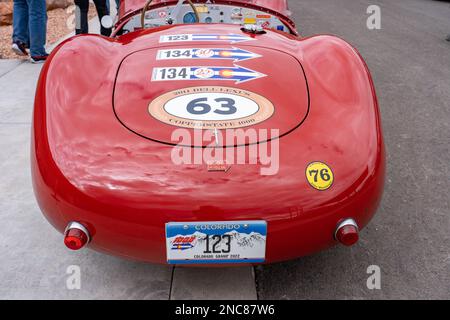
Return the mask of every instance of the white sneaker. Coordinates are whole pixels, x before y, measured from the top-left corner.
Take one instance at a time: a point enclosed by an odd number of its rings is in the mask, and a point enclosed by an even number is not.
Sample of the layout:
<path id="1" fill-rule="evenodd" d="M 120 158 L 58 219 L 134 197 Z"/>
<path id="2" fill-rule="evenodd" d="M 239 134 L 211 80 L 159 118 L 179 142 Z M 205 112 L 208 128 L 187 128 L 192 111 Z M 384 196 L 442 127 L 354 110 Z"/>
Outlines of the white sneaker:
<path id="1" fill-rule="evenodd" d="M 30 62 L 34 64 L 46 63 L 45 62 L 48 57 L 48 54 L 45 55 L 41 56 L 31 56 L 30 58 Z"/>
<path id="2" fill-rule="evenodd" d="M 15 41 L 12 45 L 11 49 L 18 55 L 21 56 L 27 56 L 28 54 L 25 44 L 22 43 L 18 41 Z"/>

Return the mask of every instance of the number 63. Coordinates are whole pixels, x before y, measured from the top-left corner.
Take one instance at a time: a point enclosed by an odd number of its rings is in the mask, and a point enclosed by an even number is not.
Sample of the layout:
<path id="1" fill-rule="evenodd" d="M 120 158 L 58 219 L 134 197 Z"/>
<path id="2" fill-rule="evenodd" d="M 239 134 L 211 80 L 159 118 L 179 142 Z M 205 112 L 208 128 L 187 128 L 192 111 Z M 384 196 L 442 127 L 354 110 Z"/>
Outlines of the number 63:
<path id="1" fill-rule="evenodd" d="M 329 173 L 329 170 L 325 168 L 326 169 L 318 170 L 311 170 L 309 171 L 309 175 L 312 176 L 314 175 L 314 182 L 318 182 L 319 175 L 323 181 L 330 181 L 331 177 Z"/>
<path id="2" fill-rule="evenodd" d="M 212 109 L 211 105 L 207 103 L 209 98 L 200 98 L 191 101 L 187 106 L 187 111 L 192 114 L 197 115 L 201 115 L 209 113 Z M 225 110 L 215 109 L 213 112 L 222 115 L 229 115 L 234 114 L 238 111 L 235 105 L 235 101 L 233 99 L 225 98 L 218 98 L 213 101 L 221 103 L 220 109 L 221 108 Z"/>

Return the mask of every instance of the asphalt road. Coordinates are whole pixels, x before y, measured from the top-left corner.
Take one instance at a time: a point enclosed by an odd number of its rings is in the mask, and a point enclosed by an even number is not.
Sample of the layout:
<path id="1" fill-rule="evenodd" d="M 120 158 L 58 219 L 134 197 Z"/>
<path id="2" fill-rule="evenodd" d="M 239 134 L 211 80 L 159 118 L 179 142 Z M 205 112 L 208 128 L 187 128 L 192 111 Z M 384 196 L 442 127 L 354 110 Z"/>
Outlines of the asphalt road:
<path id="1" fill-rule="evenodd" d="M 430 0 L 294 0 L 289 5 L 302 36 L 309 36 L 322 33 L 335 34 L 347 40 L 358 49 L 366 60 L 372 73 L 377 90 L 381 111 L 388 156 L 387 182 L 383 201 L 377 215 L 368 227 L 362 232 L 359 244 L 350 249 L 339 247 L 308 257 L 289 262 L 257 268 L 257 284 L 260 299 L 412 299 L 450 299 L 450 150 L 450 42 L 445 41 L 446 35 L 450 33 L 450 3 Z M 376 4 L 381 7 L 381 30 L 368 30 L 366 23 L 368 6 Z M 367 269 L 372 264 L 381 268 L 381 290 L 368 290 L 366 283 L 368 276 Z"/>

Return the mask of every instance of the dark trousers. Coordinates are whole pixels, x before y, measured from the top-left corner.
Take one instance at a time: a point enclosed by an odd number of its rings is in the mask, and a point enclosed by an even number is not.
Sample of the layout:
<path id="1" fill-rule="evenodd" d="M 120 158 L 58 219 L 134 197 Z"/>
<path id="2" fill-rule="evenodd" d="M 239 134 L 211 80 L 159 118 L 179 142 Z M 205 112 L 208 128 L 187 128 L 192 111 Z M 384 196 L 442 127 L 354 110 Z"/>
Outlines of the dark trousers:
<path id="1" fill-rule="evenodd" d="M 88 20 L 89 0 L 75 0 L 75 5 L 79 7 L 80 11 L 80 18 L 79 25 L 77 22 L 76 34 L 86 34 L 89 32 L 88 27 Z M 101 24 L 101 20 L 105 15 L 109 15 L 109 11 L 106 5 L 106 1 L 110 0 L 93 0 L 97 11 L 100 22 L 101 28 L 101 34 L 105 36 L 110 36 L 112 31 L 111 28 L 104 28 Z"/>

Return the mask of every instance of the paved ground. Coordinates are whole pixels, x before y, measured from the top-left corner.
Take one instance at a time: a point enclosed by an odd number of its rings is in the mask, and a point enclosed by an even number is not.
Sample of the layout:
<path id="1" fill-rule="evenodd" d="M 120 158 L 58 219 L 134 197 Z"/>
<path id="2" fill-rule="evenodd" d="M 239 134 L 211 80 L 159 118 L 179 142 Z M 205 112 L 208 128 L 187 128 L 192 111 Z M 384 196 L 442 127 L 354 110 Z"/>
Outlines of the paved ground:
<path id="1" fill-rule="evenodd" d="M 377 216 L 362 234 L 362 241 L 352 249 L 338 248 L 296 261 L 264 267 L 257 272 L 259 297 L 263 299 L 325 299 L 332 298 L 365 299 L 450 298 L 450 168 L 450 43 L 444 41 L 446 34 L 450 33 L 450 3 L 430 0 L 302 0 L 290 2 L 294 17 L 303 35 L 326 33 L 336 34 L 348 40 L 361 51 L 371 69 L 379 96 L 388 155 L 388 178 L 383 202 Z M 366 28 L 366 8 L 372 4 L 380 5 L 382 12 L 382 30 L 371 31 Z M 367 290 L 367 266 L 375 264 L 382 269 L 382 290 Z"/>
<path id="2" fill-rule="evenodd" d="M 385 196 L 378 215 L 363 233 L 361 242 L 352 249 L 338 247 L 310 257 L 257 269 L 258 295 L 263 299 L 360 298 L 450 298 L 450 239 L 449 202 L 450 176 L 449 172 L 450 72 L 450 44 L 442 39 L 450 32 L 450 3 L 427 0 L 368 1 L 360 0 L 291 0 L 291 9 L 303 35 L 334 33 L 346 38 L 362 52 L 372 71 L 379 95 L 388 154 L 388 177 Z M 87 250 L 73 254 L 64 248 L 61 238 L 43 218 L 34 200 L 30 183 L 29 160 L 29 132 L 35 84 L 41 67 L 14 61 L 0 61 L 0 173 L 0 216 L 3 222 L 0 237 L 0 298 L 118 299 L 219 298 L 250 299 L 257 298 L 252 269 L 175 269 L 126 261 Z M 382 9 L 382 31 L 366 30 L 366 9 L 371 4 L 379 4 Z M 369 265 L 379 265 L 382 272 L 382 290 L 369 291 L 366 286 L 366 270 Z M 71 265 L 81 266 L 82 290 L 68 290 L 66 286 Z M 218 278 L 222 284 L 239 283 L 241 288 L 213 285 Z"/>
<path id="3" fill-rule="evenodd" d="M 62 243 L 62 237 L 49 225 L 40 212 L 33 195 L 31 184 L 29 164 L 29 152 L 30 126 L 36 83 L 42 66 L 15 60 L 0 60 L 0 149 L 0 171 L 2 175 L 0 182 L 0 216 L 2 220 L 2 231 L 0 237 L 0 299 L 188 299 L 241 299 L 251 300 L 257 298 L 253 268 L 249 267 L 230 269 L 185 269 L 139 263 L 123 260 L 88 250 L 73 253 L 67 250 Z M 72 281 L 79 271 L 81 282 L 80 289 L 70 289 L 77 283 Z M 99 29 L 98 19 L 93 19 L 90 23 L 90 30 L 94 32 Z M 224 285 L 219 287 L 215 286 L 218 280 Z"/>

